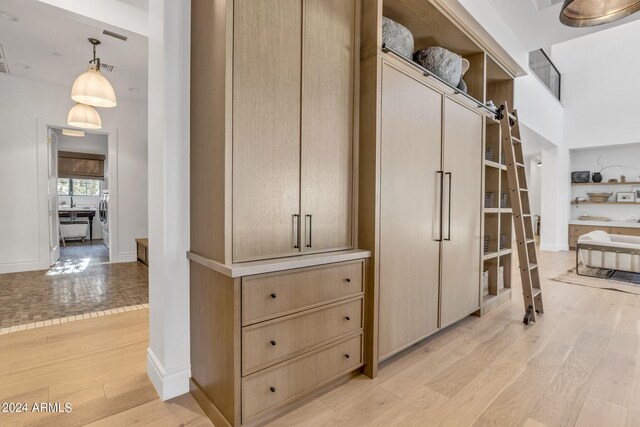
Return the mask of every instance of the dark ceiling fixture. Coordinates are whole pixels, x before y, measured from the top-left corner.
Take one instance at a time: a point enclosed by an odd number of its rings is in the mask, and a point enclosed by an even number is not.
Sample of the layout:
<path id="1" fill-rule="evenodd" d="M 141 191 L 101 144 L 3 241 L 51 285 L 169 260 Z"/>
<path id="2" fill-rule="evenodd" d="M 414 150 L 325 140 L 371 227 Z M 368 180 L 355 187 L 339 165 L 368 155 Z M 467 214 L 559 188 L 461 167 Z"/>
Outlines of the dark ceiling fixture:
<path id="1" fill-rule="evenodd" d="M 632 14 L 640 10 L 640 0 L 565 0 L 560 15 L 560 21 L 565 25 L 573 27 L 588 27 L 600 25 L 616 21 Z"/>

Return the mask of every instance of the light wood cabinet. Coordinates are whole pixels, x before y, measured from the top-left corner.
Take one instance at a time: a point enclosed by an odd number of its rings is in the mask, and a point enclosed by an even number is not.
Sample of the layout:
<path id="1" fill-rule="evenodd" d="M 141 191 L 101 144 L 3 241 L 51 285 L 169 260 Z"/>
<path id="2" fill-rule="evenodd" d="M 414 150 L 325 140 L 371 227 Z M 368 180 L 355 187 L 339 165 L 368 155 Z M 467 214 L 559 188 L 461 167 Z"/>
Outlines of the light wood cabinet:
<path id="1" fill-rule="evenodd" d="M 422 83 L 391 66 L 385 65 L 383 69 L 381 137 L 381 210 L 379 263 L 380 267 L 379 354 L 381 359 L 427 336 L 438 328 L 438 303 L 440 235 L 440 200 L 441 127 L 442 95 Z"/>
<path id="2" fill-rule="evenodd" d="M 293 255 L 299 252 L 294 216 L 300 214 L 300 88 L 301 82 L 302 4 L 300 0 L 234 0 L 233 75 L 233 260 L 238 261 L 277 256 Z"/>
<path id="3" fill-rule="evenodd" d="M 340 0 L 304 0 L 304 40 L 302 70 L 302 153 L 301 161 L 302 181 L 301 203 L 303 218 L 303 252 L 310 252 L 353 247 L 352 221 L 353 189 L 354 77 L 356 1 Z"/>
<path id="4" fill-rule="evenodd" d="M 451 324 L 472 313 L 480 308 L 480 261 L 482 206 L 482 150 L 483 120 L 481 116 L 465 107 L 449 99 L 444 100 L 443 163 L 445 176 L 443 216 L 445 233 L 442 246 L 441 328 Z"/>
<path id="5" fill-rule="evenodd" d="M 379 305 L 378 360 L 383 360 L 450 324 L 480 309 L 480 295 L 482 196 L 482 173 L 483 119 L 478 113 L 444 96 L 413 73 L 391 62 L 382 60 L 380 162 L 380 227 L 378 260 L 379 272 Z"/>
<path id="6" fill-rule="evenodd" d="M 353 183 L 353 140 L 356 1 L 339 0 L 236 0 L 234 4 L 233 75 L 233 261 L 237 262 L 353 247 L 352 225 Z"/>

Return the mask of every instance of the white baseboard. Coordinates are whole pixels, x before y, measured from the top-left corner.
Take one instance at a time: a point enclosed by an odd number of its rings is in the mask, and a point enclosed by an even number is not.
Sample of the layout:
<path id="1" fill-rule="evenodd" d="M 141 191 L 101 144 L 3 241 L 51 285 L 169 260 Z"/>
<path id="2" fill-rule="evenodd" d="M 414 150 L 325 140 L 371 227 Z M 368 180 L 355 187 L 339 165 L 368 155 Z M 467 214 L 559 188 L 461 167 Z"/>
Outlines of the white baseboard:
<path id="1" fill-rule="evenodd" d="M 125 253 L 120 253 L 117 255 L 115 260 L 112 260 L 112 262 L 117 263 L 133 262 L 137 261 L 137 253 L 135 252 L 123 252 Z"/>
<path id="2" fill-rule="evenodd" d="M 174 370 L 167 372 L 155 355 L 152 349 L 148 347 L 147 354 L 147 373 L 151 381 L 159 395 L 160 399 L 164 401 L 184 394 L 189 392 L 189 382 L 191 375 L 190 366 Z"/>
<path id="3" fill-rule="evenodd" d="M 31 271 L 46 269 L 50 266 L 44 266 L 38 261 L 17 261 L 19 262 L 0 263 L 0 274 Z"/>
<path id="4" fill-rule="evenodd" d="M 564 251 L 568 251 L 569 249 L 568 243 L 558 244 L 547 244 L 541 243 L 540 246 L 540 250 L 543 251 L 555 252 Z"/>

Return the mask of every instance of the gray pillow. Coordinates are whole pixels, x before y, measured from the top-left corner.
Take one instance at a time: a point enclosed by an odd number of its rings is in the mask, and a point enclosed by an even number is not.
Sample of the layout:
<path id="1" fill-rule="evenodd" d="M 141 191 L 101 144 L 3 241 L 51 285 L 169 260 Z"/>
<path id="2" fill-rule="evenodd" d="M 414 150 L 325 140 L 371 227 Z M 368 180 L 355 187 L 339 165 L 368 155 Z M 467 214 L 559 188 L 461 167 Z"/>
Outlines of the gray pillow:
<path id="1" fill-rule="evenodd" d="M 461 56 L 446 49 L 438 46 L 433 46 L 422 49 L 414 53 L 414 61 L 439 77 L 452 86 L 457 87 L 460 82 L 462 74 L 462 61 Z"/>
<path id="2" fill-rule="evenodd" d="M 461 77 L 459 84 L 457 85 L 457 89 L 458 89 L 462 92 L 466 93 L 468 92 L 468 88 L 466 82 Z"/>
<path id="3" fill-rule="evenodd" d="M 412 33 L 407 28 L 396 22 L 386 17 L 382 17 L 383 43 L 387 46 L 409 59 L 411 60 L 414 49 L 414 39 Z"/>

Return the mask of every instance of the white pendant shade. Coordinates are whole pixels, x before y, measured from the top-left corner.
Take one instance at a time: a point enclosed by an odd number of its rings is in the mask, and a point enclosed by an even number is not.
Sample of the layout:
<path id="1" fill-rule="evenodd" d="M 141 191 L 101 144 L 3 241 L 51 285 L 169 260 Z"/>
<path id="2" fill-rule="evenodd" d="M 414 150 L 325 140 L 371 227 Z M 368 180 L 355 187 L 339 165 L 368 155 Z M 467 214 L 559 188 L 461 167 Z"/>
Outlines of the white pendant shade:
<path id="1" fill-rule="evenodd" d="M 70 109 L 68 116 L 67 124 L 74 127 L 86 129 L 99 129 L 102 127 L 100 115 L 98 113 L 93 107 L 88 105 L 78 103 Z"/>
<path id="2" fill-rule="evenodd" d="M 114 89 L 106 77 L 103 76 L 101 72 L 92 67 L 89 70 L 77 77 L 72 87 L 71 98 L 76 102 L 96 107 L 115 107 L 117 103 Z"/>

